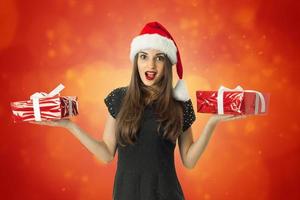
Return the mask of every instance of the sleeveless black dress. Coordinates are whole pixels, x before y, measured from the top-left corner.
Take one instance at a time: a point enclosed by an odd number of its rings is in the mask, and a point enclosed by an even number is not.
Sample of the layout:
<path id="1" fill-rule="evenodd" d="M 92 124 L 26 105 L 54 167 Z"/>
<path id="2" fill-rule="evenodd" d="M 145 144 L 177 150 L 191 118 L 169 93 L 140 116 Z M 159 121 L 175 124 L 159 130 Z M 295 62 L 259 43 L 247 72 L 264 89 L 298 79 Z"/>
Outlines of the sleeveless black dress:
<path id="1" fill-rule="evenodd" d="M 159 136 L 156 132 L 158 124 L 155 119 L 154 112 L 155 103 L 145 108 L 137 140 L 135 144 L 124 147 L 117 145 L 118 158 L 117 169 L 115 176 L 113 192 L 113 200 L 184 200 L 184 195 L 177 177 L 174 164 L 174 152 L 175 144 Z M 119 112 L 123 97 L 126 93 L 127 87 L 121 87 L 113 90 L 104 100 L 110 114 L 115 118 Z M 188 129 L 195 120 L 195 115 L 191 100 L 183 102 L 183 125 L 182 130 L 183 132 Z"/>

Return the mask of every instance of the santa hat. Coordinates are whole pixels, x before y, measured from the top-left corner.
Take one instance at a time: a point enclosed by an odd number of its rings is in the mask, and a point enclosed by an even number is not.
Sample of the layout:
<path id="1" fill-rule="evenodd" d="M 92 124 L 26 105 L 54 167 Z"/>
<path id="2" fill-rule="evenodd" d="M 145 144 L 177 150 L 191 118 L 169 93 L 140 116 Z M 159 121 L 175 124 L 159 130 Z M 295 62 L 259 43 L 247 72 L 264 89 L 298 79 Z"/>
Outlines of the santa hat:
<path id="1" fill-rule="evenodd" d="M 131 43 L 130 56 L 130 60 L 133 62 L 135 55 L 140 51 L 146 49 L 154 49 L 159 50 L 166 54 L 170 60 L 173 65 L 176 64 L 177 72 L 179 79 L 173 91 L 173 97 L 180 101 L 186 101 L 190 99 L 187 88 L 184 81 L 182 80 L 183 74 L 183 69 L 178 48 L 174 40 L 170 34 L 160 23 L 156 22 L 151 22 L 146 24 L 142 30 L 139 35 L 134 38 Z"/>

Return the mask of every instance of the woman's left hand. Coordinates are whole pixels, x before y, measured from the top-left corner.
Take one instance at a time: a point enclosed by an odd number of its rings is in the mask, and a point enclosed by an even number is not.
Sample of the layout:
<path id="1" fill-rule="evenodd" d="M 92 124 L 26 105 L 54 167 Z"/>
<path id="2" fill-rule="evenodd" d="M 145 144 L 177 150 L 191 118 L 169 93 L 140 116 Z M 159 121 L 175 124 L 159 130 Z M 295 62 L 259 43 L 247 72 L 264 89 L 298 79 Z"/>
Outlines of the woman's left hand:
<path id="1" fill-rule="evenodd" d="M 228 121 L 240 119 L 243 119 L 247 117 L 247 115 L 227 115 L 229 114 L 221 115 L 216 114 L 212 116 L 209 120 L 213 122 Z"/>

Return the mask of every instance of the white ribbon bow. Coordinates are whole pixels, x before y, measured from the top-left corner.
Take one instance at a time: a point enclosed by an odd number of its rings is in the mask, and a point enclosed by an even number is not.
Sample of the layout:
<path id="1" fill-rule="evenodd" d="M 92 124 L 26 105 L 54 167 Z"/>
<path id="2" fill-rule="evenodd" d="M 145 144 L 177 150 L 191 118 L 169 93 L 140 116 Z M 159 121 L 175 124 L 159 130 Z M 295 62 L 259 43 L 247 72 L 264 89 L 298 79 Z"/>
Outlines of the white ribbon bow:
<path id="1" fill-rule="evenodd" d="M 43 98 L 52 97 L 58 94 L 65 88 L 63 84 L 60 84 L 48 94 L 43 92 L 37 92 L 31 95 L 30 98 L 33 102 L 33 106 L 35 121 L 41 121 L 41 116 L 40 112 L 39 99 Z"/>
<path id="2" fill-rule="evenodd" d="M 240 86 L 235 87 L 237 88 L 231 89 L 227 88 L 223 86 L 220 86 L 218 90 L 217 102 L 218 110 L 218 114 L 224 114 L 223 95 L 225 91 L 234 91 L 249 92 L 253 92 L 257 94 L 256 96 L 255 103 L 255 114 L 258 114 L 258 111 L 259 99 L 261 103 L 261 111 L 262 113 L 265 112 L 265 101 L 264 96 L 260 92 L 253 90 L 242 90 L 244 89 Z"/>

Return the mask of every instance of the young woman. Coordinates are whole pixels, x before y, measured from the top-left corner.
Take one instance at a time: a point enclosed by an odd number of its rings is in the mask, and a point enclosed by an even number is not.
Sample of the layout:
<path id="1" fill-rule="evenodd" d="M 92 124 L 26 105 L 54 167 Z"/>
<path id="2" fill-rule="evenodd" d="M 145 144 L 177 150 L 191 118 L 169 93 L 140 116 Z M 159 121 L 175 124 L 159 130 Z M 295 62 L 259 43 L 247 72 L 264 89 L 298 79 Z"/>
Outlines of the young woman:
<path id="1" fill-rule="evenodd" d="M 105 126 L 102 141 L 95 140 L 75 123 L 66 119 L 55 121 L 32 122 L 37 124 L 63 127 L 69 130 L 88 150 L 105 163 L 111 163 L 118 149 L 118 156 L 117 169 L 114 182 L 113 199 L 118 200 L 184 200 L 184 195 L 177 177 L 174 164 L 174 149 L 178 140 L 181 159 L 184 166 L 188 168 L 193 168 L 204 150 L 214 129 L 219 121 L 243 118 L 230 115 L 213 115 L 208 121 L 200 137 L 194 141 L 191 127 L 196 118 L 190 98 L 182 78 L 182 67 L 178 49 L 172 37 L 164 27 L 157 22 L 151 22 L 145 26 L 139 36 L 135 37 L 131 44 L 130 57 L 133 63 L 133 70 L 129 86 L 114 89 L 104 100 L 109 112 Z M 180 79 L 174 89 L 172 85 L 172 69 L 175 65 Z"/>

